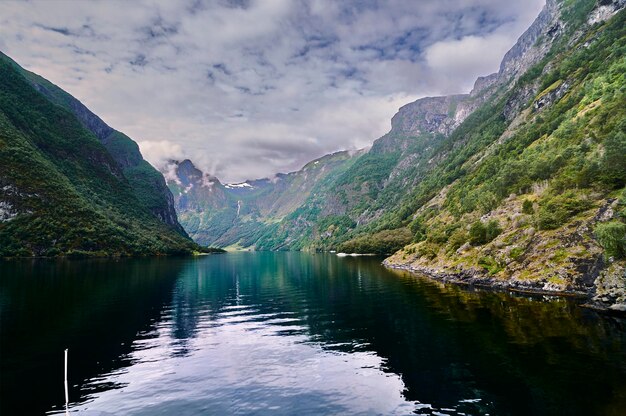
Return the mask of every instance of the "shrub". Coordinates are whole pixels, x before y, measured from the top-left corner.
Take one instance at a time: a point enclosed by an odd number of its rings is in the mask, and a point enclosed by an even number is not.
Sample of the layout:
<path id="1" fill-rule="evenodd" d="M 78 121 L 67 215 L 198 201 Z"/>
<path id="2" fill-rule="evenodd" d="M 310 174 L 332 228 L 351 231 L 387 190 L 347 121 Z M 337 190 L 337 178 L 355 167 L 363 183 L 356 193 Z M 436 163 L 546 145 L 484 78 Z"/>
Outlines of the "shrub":
<path id="1" fill-rule="evenodd" d="M 602 162 L 603 180 L 608 184 L 616 188 L 626 185 L 626 135 L 624 132 L 620 131 L 615 134 L 610 135 L 604 140 L 605 152 Z"/>
<path id="2" fill-rule="evenodd" d="M 413 242 L 420 242 L 426 239 L 426 229 L 421 218 L 417 217 L 409 224 L 409 228 L 413 235 Z"/>
<path id="3" fill-rule="evenodd" d="M 371 235 L 365 235 L 345 242 L 338 247 L 338 251 L 349 253 L 372 254 L 388 255 L 394 253 L 410 243 L 412 238 L 410 230 L 406 228 L 392 230 L 384 230 Z"/>
<path id="4" fill-rule="evenodd" d="M 555 229 L 566 223 L 571 217 L 590 208 L 593 204 L 586 198 L 582 198 L 573 191 L 569 191 L 561 195 L 546 198 L 540 205 L 536 220 L 538 228 L 544 230 Z"/>
<path id="5" fill-rule="evenodd" d="M 502 230 L 497 220 L 494 219 L 485 224 L 481 221 L 477 221 L 472 224 L 469 231 L 469 242 L 473 245 L 482 245 L 487 243 L 491 241 L 497 237 L 502 231 Z"/>
<path id="6" fill-rule="evenodd" d="M 453 232 L 450 236 L 448 240 L 448 252 L 453 252 L 460 248 L 464 244 L 468 241 L 469 237 L 467 233 L 464 229 L 458 229 Z"/>
<path id="7" fill-rule="evenodd" d="M 626 258 L 626 224 L 618 221 L 609 221 L 609 222 L 598 224 L 595 230 L 596 237 L 600 245 L 604 248 L 606 257 L 608 258 L 612 257 L 616 259 Z"/>
<path id="8" fill-rule="evenodd" d="M 427 258 L 428 260 L 432 260 L 436 258 L 439 251 L 439 246 L 433 243 L 429 242 L 425 242 L 419 246 L 416 251 L 419 256 Z"/>
<path id="9" fill-rule="evenodd" d="M 530 215 L 534 214 L 534 209 L 532 201 L 525 199 L 523 202 L 522 207 L 522 211 L 524 214 L 528 214 Z"/>
<path id="10" fill-rule="evenodd" d="M 490 275 L 494 275 L 498 273 L 504 269 L 505 265 L 492 257 L 481 257 L 478 262 L 479 266 L 483 267 Z"/>

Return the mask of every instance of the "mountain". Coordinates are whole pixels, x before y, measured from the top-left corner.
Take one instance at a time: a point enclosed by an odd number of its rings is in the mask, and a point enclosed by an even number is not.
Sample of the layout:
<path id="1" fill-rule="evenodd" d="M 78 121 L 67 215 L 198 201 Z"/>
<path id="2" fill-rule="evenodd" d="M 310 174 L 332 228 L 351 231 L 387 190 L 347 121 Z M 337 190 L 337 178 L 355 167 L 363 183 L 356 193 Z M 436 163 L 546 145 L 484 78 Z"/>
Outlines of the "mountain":
<path id="1" fill-rule="evenodd" d="M 137 198 L 149 208 L 151 212 L 165 223 L 169 225 L 182 235 L 186 236 L 184 229 L 178 222 L 172 195 L 168 188 L 162 175 L 143 158 L 136 143 L 126 135 L 110 127 L 78 100 L 55 85 L 36 74 L 25 70 L 14 63 L 15 68 L 29 81 L 34 88 L 52 102 L 71 112 L 85 128 L 95 135 L 108 151 L 121 169 L 124 175 L 129 182 Z"/>
<path id="2" fill-rule="evenodd" d="M 302 249 L 395 254 L 386 260 L 388 266 L 420 270 L 442 278 L 531 290 L 595 293 L 597 303 L 626 306 L 626 249 L 626 88 L 625 0 L 548 0 L 537 19 L 504 57 L 498 72 L 478 79 L 471 94 L 424 98 L 403 106 L 393 118 L 391 131 L 373 143 L 372 148 L 320 181 L 297 208 L 287 207 L 275 221 L 267 221 L 240 239 L 237 229 L 226 230 L 239 245 L 262 249 Z"/>
<path id="3" fill-rule="evenodd" d="M 333 176 L 339 174 L 361 156 L 362 152 L 350 153 L 344 151 L 325 156 L 309 163 L 299 171 L 286 174 L 278 174 L 272 179 L 267 178 L 247 181 L 235 184 L 223 184 L 216 178 L 204 173 L 195 167 L 190 160 L 172 161 L 164 169 L 164 175 L 173 194 L 181 222 L 192 238 L 199 243 L 205 245 L 249 247 L 263 235 L 295 211 Z"/>
<path id="4" fill-rule="evenodd" d="M 0 257 L 72 255 L 132 255 L 189 253 L 200 248 L 190 240 L 178 222 L 171 194 L 161 174 L 143 159 L 135 142 L 107 125 L 77 100 L 46 80 L 25 70 L 5 55 L 0 54 L 0 173 Z"/>

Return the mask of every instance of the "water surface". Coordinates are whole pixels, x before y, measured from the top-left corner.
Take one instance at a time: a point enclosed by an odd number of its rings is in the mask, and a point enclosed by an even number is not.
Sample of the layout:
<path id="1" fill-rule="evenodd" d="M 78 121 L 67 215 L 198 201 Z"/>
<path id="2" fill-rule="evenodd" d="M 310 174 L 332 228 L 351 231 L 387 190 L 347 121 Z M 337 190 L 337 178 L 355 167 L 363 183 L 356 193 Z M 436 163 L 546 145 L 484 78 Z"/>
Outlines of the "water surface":
<path id="1" fill-rule="evenodd" d="M 24 261 L 0 263 L 0 415 L 65 413 L 63 385 L 63 349 L 70 348 L 70 414 L 132 415 L 279 414 L 364 414 L 626 415 L 626 327 L 620 318 L 599 315 L 563 298 L 528 297 L 448 286 L 408 274 L 384 269 L 377 258 L 346 258 L 298 253 L 233 253 L 196 258 L 170 259 L 54 261 Z"/>

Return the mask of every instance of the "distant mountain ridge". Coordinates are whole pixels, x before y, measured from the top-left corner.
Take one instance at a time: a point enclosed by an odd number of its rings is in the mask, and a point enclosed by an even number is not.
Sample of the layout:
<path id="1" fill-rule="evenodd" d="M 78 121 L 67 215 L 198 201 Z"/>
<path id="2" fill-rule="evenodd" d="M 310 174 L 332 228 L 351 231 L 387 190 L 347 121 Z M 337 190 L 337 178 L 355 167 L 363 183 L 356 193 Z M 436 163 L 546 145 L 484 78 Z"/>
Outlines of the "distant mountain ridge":
<path id="1" fill-rule="evenodd" d="M 245 181 L 238 184 L 223 184 L 216 178 L 200 171 L 190 160 L 172 161 L 162 170 L 173 194 L 180 220 L 191 237 L 200 244 L 224 247 L 234 245 L 246 247 L 254 243 L 269 226 L 280 221 L 304 204 L 319 184 L 323 182 L 329 174 L 335 174 L 353 163 L 362 153 L 337 152 L 309 163 L 299 171 L 286 174 L 278 174 L 272 179 L 265 178 Z"/>

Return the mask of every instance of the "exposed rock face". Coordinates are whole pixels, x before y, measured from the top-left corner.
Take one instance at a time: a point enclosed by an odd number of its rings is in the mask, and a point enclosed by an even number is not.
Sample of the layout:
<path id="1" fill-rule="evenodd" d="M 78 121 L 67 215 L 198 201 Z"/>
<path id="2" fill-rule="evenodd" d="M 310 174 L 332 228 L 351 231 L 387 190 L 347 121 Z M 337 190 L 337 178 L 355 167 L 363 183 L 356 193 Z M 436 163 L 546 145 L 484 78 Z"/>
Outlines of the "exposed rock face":
<path id="1" fill-rule="evenodd" d="M 472 89 L 470 93 L 470 97 L 478 97 L 482 95 L 489 88 L 496 84 L 498 80 L 498 73 L 494 73 L 489 75 L 480 77 L 477 78 Z"/>
<path id="2" fill-rule="evenodd" d="M 535 100 L 533 104 L 533 107 L 536 111 L 549 106 L 564 96 L 567 91 L 569 90 L 570 86 L 569 82 L 565 81 L 566 82 L 560 82 L 552 88 L 551 88 Z"/>
<path id="3" fill-rule="evenodd" d="M 626 268 L 624 264 L 612 263 L 607 269 L 602 272 L 595 282 L 596 290 L 596 294 L 592 300 L 599 306 L 610 305 L 610 309 L 618 310 L 626 312 Z"/>
<path id="4" fill-rule="evenodd" d="M 593 11 L 588 20 L 588 24 L 592 25 L 601 22 L 606 21 L 626 5 L 626 0 L 599 0 L 599 7 Z"/>
<path id="5" fill-rule="evenodd" d="M 499 82 L 503 82 L 511 78 L 517 78 L 545 56 L 548 52 L 552 44 L 552 40 L 558 36 L 562 31 L 562 24 L 559 20 L 559 3 L 555 0 L 547 0 L 546 4 L 535 21 L 531 25 L 521 36 L 516 43 L 505 55 L 501 63 L 498 74 Z M 543 36 L 546 38 L 538 45 L 537 40 Z"/>
<path id="6" fill-rule="evenodd" d="M 175 168 L 174 172 L 176 176 L 174 183 L 171 187 L 174 192 L 174 202 L 177 209 L 181 212 L 193 211 L 200 212 L 207 210 L 212 210 L 221 209 L 229 205 L 231 201 L 227 197 L 225 188 L 217 178 L 204 173 L 195 167 L 190 160 L 186 159 L 181 162 L 171 161 Z"/>
<path id="7" fill-rule="evenodd" d="M 552 42 L 562 31 L 562 24 L 559 20 L 559 3 L 555 0 L 548 0 L 538 17 L 505 55 L 502 61 L 498 72 L 477 79 L 472 90 L 469 94 L 462 94 L 438 97 L 429 97 L 420 99 L 401 107 L 396 115 L 392 119 L 392 126 L 391 135 L 398 134 L 410 136 L 418 136 L 425 133 L 436 133 L 448 135 L 466 119 L 473 111 L 490 97 L 496 87 L 518 77 L 543 58 L 550 49 Z M 539 37 L 544 37 L 543 41 L 537 44 Z"/>
<path id="8" fill-rule="evenodd" d="M 462 121 L 463 117 L 457 117 L 457 112 L 459 104 L 467 100 L 470 95 L 464 94 L 440 97 L 429 97 L 420 99 L 414 102 L 401 107 L 391 121 L 392 127 L 391 134 L 400 134 L 410 136 L 417 136 L 427 133 L 438 133 L 446 135 L 457 126 Z"/>

